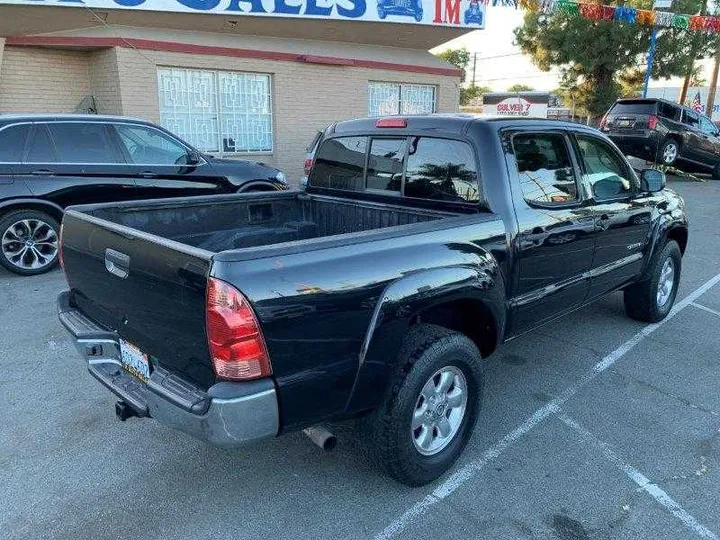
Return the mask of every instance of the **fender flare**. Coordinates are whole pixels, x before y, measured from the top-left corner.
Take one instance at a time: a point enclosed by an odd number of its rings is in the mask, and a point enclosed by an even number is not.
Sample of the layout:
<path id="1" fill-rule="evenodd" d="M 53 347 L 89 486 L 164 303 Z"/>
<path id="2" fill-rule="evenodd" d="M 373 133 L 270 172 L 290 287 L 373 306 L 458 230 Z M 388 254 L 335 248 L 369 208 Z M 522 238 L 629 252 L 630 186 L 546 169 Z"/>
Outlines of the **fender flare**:
<path id="1" fill-rule="evenodd" d="M 61 219 L 65 211 L 62 207 L 55 203 L 46 200 L 33 198 L 19 198 L 15 199 L 11 199 L 0 202 L 0 214 L 4 214 L 6 210 L 16 207 L 19 209 L 26 208 L 29 206 L 43 206 L 52 209 Z"/>
<path id="2" fill-rule="evenodd" d="M 373 408 L 380 404 L 385 396 L 391 380 L 404 335 L 418 314 L 428 309 L 457 300 L 475 300 L 481 302 L 492 314 L 496 328 L 497 339 L 501 340 L 504 330 L 506 314 L 505 284 L 498 265 L 494 258 L 487 254 L 479 265 L 462 265 L 423 270 L 406 275 L 388 285 L 377 302 L 358 356 L 358 367 L 356 377 L 346 405 L 346 413 L 352 413 Z"/>

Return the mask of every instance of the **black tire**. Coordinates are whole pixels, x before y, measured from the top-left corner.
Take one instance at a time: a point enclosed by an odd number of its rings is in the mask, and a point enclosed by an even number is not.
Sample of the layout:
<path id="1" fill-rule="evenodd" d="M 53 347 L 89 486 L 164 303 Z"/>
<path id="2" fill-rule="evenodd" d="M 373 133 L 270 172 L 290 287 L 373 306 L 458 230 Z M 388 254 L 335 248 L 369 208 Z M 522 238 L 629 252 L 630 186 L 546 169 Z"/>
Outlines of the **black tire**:
<path id="1" fill-rule="evenodd" d="M 57 242 L 59 242 L 59 235 L 60 227 L 58 221 L 53 217 L 43 212 L 27 209 L 29 210 L 16 210 L 0 216 L 0 264 L 11 272 L 22 275 L 35 275 L 44 273 L 52 269 L 58 262 Z M 45 257 L 31 253 L 27 256 L 37 260 L 39 266 L 32 268 L 27 257 L 22 260 L 12 256 L 15 249 L 16 243 L 8 244 L 7 240 L 17 236 L 17 229 L 10 230 L 16 223 L 27 221 L 32 224 L 41 223 L 37 231 L 37 238 L 54 238 L 56 245 L 52 251 L 47 243 L 37 245 L 37 252 Z M 21 246 L 20 241 L 16 245 Z"/>
<path id="2" fill-rule="evenodd" d="M 663 320 L 671 310 L 675 300 L 680 279 L 682 258 L 680 249 L 676 241 L 670 240 L 665 245 L 662 250 L 658 252 L 651 262 L 645 279 L 626 288 L 624 292 L 624 302 L 626 314 L 633 319 L 646 322 L 657 322 Z M 663 304 L 659 305 L 658 292 L 661 276 L 667 260 L 673 265 L 673 281 L 669 296 Z"/>
<path id="3" fill-rule="evenodd" d="M 712 174 L 712 178 L 716 180 L 720 180 L 720 164 L 718 164 L 714 166 Z"/>
<path id="4" fill-rule="evenodd" d="M 668 139 L 664 141 L 659 150 L 658 160 L 662 165 L 670 166 L 674 164 L 677 160 L 680 154 L 680 146 L 678 142 L 674 139 Z M 665 153 L 671 145 L 675 147 L 674 157 L 671 159 L 665 159 Z"/>
<path id="5" fill-rule="evenodd" d="M 465 335 L 435 325 L 421 324 L 411 329 L 405 337 L 399 357 L 398 366 L 385 403 L 373 415 L 371 422 L 373 448 L 380 464 L 390 476 L 402 483 L 411 486 L 421 486 L 434 480 L 450 468 L 460 455 L 471 436 L 481 407 L 484 381 L 482 358 L 475 344 Z M 463 415 L 454 434 L 447 441 L 445 446 L 432 455 L 423 455 L 416 447 L 412 425 L 412 418 L 422 390 L 425 385 L 435 373 L 444 368 L 460 370 L 466 383 L 467 399 Z"/>

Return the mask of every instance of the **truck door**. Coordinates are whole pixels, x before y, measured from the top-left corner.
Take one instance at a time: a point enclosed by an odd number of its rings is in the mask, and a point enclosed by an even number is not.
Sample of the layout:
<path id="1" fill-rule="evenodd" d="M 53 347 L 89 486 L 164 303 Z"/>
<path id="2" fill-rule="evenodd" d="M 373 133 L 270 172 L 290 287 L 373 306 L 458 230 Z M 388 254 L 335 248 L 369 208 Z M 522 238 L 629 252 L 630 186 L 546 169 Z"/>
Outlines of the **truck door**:
<path id="1" fill-rule="evenodd" d="M 560 314 L 573 310 L 584 302 L 589 289 L 588 273 L 592 262 L 596 228 L 593 210 L 583 205 L 578 165 L 573 156 L 569 137 L 564 130 L 545 131 L 518 131 L 509 135 L 507 160 L 519 229 L 515 241 L 514 290 L 511 295 L 510 333 L 515 334 Z"/>
<path id="2" fill-rule="evenodd" d="M 625 160 L 614 147 L 602 138 L 586 133 L 575 133 L 583 183 L 590 196 L 588 208 L 594 212 L 597 226 L 596 242 L 591 275 L 589 298 L 597 297 L 617 288 L 640 273 L 650 233 L 653 196 L 639 194 L 639 183 L 634 173 Z"/>

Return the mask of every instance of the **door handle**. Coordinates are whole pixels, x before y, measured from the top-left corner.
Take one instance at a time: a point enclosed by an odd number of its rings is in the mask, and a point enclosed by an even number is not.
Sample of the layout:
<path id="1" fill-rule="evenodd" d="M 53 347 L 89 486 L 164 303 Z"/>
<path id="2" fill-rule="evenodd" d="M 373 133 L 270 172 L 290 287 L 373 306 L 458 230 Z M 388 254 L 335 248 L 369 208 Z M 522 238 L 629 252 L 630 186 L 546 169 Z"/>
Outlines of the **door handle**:
<path id="1" fill-rule="evenodd" d="M 606 230 L 609 226 L 609 224 L 610 218 L 608 214 L 603 214 L 597 219 L 597 224 L 602 230 Z"/>
<path id="2" fill-rule="evenodd" d="M 139 174 L 140 177 L 149 179 L 156 178 L 157 178 L 158 175 L 156 173 L 149 171 L 144 171 Z"/>
<path id="3" fill-rule="evenodd" d="M 39 169 L 31 171 L 30 175 L 41 176 L 51 176 L 55 174 L 55 172 L 51 170 L 47 169 Z"/>

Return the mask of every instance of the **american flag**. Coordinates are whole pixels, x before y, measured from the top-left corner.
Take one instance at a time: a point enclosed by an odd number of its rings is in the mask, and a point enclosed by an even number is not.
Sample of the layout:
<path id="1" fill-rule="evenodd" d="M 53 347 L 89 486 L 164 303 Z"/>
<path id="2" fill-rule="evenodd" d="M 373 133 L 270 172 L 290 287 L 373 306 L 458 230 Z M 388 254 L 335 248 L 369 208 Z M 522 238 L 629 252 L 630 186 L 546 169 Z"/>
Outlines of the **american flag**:
<path id="1" fill-rule="evenodd" d="M 703 114 L 704 110 L 704 108 L 701 102 L 701 99 L 699 91 L 698 91 L 693 99 L 691 106 L 692 109 L 696 112 L 700 114 Z"/>

